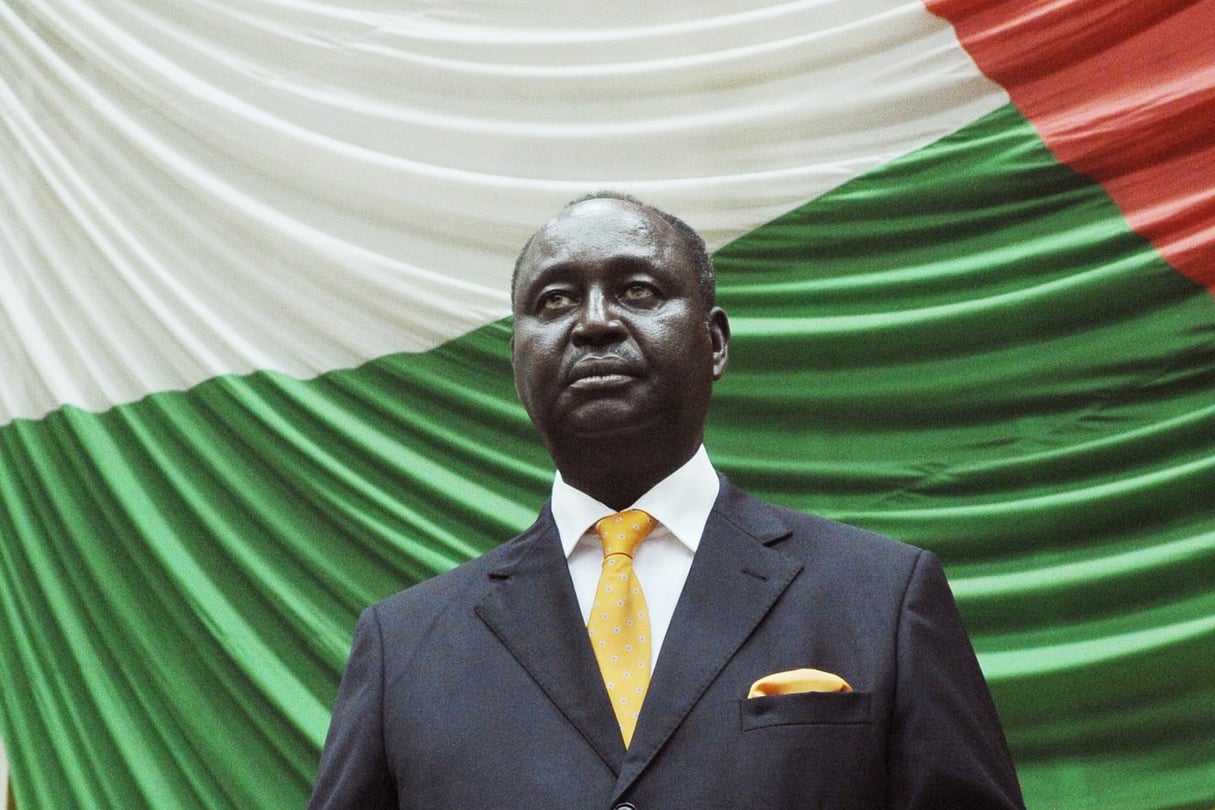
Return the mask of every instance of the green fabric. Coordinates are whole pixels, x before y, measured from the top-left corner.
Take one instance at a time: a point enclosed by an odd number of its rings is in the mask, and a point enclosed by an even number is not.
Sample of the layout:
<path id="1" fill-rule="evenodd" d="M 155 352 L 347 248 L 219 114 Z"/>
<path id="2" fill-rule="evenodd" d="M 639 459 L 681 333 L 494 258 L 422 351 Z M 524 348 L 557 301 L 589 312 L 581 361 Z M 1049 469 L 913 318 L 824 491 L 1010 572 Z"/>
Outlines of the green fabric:
<path id="1" fill-rule="evenodd" d="M 1148 243 L 1131 233 L 1102 189 L 1056 163 L 1012 107 L 808 205 L 717 253 L 715 260 L 736 334 L 729 372 L 717 392 L 708 444 L 717 463 L 740 484 L 768 498 L 871 527 L 941 554 L 1004 720 L 1030 808 L 1208 808 L 1215 799 L 1215 417 L 1215 305 L 1207 291 L 1171 270 Z"/>
<path id="2" fill-rule="evenodd" d="M 943 557 L 1006 725 L 1030 808 L 1208 808 L 1215 800 L 1215 513 L 1215 302 L 1133 234 L 1100 188 L 1057 164 L 1011 106 L 747 235 L 717 253 L 720 296 L 734 327 L 730 369 L 719 387 L 706 439 L 712 458 L 734 481 L 766 498 L 863 524 L 934 550 Z M 307 796 L 355 617 L 369 602 L 476 555 L 529 524 L 548 489 L 551 466 L 515 399 L 508 364 L 509 323 L 494 323 L 428 354 L 392 356 L 305 382 L 267 373 L 221 378 L 94 415 L 72 408 L 0 428 L 0 714 L 20 810 L 72 807 L 299 807 Z"/>

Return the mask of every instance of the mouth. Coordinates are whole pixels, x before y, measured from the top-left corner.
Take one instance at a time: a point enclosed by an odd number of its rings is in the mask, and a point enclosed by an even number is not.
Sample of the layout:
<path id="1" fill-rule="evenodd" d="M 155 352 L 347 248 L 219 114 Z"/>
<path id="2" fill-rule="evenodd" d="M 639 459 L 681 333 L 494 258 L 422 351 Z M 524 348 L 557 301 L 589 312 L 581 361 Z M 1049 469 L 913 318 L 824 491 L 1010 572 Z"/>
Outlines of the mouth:
<path id="1" fill-rule="evenodd" d="M 595 391 L 613 389 L 630 383 L 634 378 L 628 375 L 620 374 L 608 374 L 606 375 L 595 375 L 579 378 L 572 381 L 568 387 L 573 390 L 580 391 Z"/>
<path id="2" fill-rule="evenodd" d="M 577 361 L 567 375 L 567 386 L 574 390 L 589 391 L 615 388 L 632 382 L 636 377 L 634 366 L 623 358 L 615 356 L 605 357 L 595 357 L 591 356 Z"/>

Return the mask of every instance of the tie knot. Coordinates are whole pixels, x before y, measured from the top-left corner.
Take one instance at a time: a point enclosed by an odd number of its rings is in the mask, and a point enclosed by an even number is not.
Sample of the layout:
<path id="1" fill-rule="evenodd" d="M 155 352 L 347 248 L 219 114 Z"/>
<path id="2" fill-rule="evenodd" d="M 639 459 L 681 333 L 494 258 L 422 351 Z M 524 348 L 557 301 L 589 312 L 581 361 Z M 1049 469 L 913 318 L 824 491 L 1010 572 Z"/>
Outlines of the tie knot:
<path id="1" fill-rule="evenodd" d="M 603 544 L 605 557 L 615 554 L 624 554 L 631 558 L 637 547 L 652 530 L 656 524 L 656 520 L 643 510 L 628 510 L 604 517 L 595 524 L 595 529 Z"/>

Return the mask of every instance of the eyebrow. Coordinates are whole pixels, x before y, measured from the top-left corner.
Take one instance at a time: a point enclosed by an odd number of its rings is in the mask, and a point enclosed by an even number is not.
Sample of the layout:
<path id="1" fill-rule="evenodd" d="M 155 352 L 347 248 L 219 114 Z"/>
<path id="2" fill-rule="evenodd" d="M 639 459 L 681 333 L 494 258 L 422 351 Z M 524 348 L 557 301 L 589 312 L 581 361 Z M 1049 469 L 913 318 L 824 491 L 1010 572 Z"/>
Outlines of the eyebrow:
<path id="1" fill-rule="evenodd" d="M 644 273 L 660 276 L 675 277 L 675 273 L 667 269 L 665 265 L 640 256 L 623 255 L 613 257 L 607 261 L 607 265 L 614 275 L 622 275 L 628 273 Z M 560 261 L 549 265 L 537 273 L 529 286 L 546 281 L 549 277 L 571 272 L 577 267 L 577 262 L 569 261 Z"/>

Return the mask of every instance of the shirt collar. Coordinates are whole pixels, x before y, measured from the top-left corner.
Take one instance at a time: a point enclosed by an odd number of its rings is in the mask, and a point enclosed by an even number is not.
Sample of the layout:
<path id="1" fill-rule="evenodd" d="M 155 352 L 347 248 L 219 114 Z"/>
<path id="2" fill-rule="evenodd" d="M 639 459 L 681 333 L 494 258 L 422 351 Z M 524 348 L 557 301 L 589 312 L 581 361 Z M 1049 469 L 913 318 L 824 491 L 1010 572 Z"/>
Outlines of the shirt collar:
<path id="1" fill-rule="evenodd" d="M 630 507 L 644 510 L 666 527 L 679 541 L 695 553 L 710 512 L 718 494 L 720 482 L 702 444 L 692 458 L 644 494 Z M 616 511 L 565 482 L 558 471 L 554 480 L 550 507 L 567 558 L 582 536 L 600 519 Z"/>

